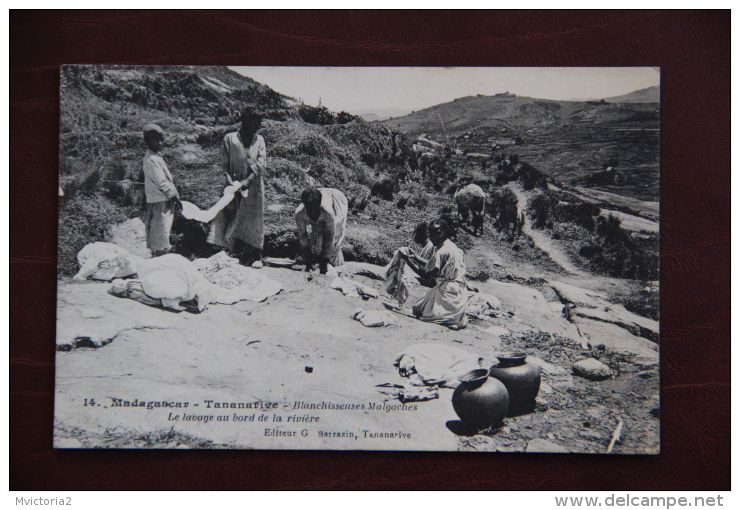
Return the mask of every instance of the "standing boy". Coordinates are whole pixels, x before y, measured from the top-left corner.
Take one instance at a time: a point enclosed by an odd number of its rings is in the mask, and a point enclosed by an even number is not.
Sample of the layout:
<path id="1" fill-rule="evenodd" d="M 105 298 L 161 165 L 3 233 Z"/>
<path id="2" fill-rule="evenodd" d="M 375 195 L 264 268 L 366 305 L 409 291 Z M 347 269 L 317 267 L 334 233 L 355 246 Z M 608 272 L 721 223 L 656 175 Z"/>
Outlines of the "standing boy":
<path id="1" fill-rule="evenodd" d="M 147 150 L 143 160 L 143 169 L 145 180 L 146 208 L 144 221 L 146 230 L 147 247 L 155 257 L 167 254 L 171 248 L 170 239 L 170 234 L 174 218 L 175 209 L 179 202 L 179 195 L 168 167 L 159 153 L 164 143 L 164 133 L 161 127 L 155 124 L 148 124 L 144 127 L 143 135 Z"/>

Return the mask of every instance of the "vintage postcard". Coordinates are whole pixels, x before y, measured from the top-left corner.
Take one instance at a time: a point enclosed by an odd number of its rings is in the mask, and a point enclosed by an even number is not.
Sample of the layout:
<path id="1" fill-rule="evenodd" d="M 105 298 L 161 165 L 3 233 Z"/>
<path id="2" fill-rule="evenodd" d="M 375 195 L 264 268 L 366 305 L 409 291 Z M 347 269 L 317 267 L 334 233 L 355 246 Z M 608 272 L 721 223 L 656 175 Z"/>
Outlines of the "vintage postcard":
<path id="1" fill-rule="evenodd" d="M 660 451 L 659 282 L 660 69 L 653 68 L 369 68 L 67 65 L 60 69 L 59 238 L 56 379 L 54 445 L 58 448 L 180 448 L 470 451 L 656 454 Z"/>

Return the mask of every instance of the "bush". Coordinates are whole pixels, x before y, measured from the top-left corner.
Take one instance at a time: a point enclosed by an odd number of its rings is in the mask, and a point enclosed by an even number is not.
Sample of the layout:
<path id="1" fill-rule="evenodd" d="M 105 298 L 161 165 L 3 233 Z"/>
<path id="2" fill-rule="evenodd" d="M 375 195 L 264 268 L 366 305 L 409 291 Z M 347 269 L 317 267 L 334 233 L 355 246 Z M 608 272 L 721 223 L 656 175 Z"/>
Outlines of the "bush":
<path id="1" fill-rule="evenodd" d="M 579 225 L 593 232 L 596 225 L 595 217 L 599 216 L 601 211 L 600 207 L 595 204 L 582 202 L 574 204 L 561 204 L 556 207 L 555 214 L 560 221 L 569 222 Z"/>
<path id="2" fill-rule="evenodd" d="M 299 109 L 298 113 L 300 118 L 306 123 L 324 125 L 336 124 L 336 120 L 331 112 L 325 107 L 315 107 L 307 105 L 302 105 Z"/>
<path id="3" fill-rule="evenodd" d="M 416 244 L 423 246 L 426 244 L 428 237 L 428 222 L 422 222 L 417 224 L 414 230 L 413 239 Z"/>
<path id="4" fill-rule="evenodd" d="M 98 189 L 102 176 L 102 171 L 99 169 L 94 169 L 81 172 L 73 179 L 69 180 L 64 186 L 65 195 L 68 199 L 78 194 L 92 194 Z"/>
<path id="5" fill-rule="evenodd" d="M 621 228 L 621 220 L 610 214 L 607 218 L 599 217 L 596 222 L 596 231 L 599 236 L 603 238 L 605 244 L 615 244 L 622 241 L 625 241 L 628 236 Z"/>
<path id="6" fill-rule="evenodd" d="M 400 209 L 405 209 L 407 204 L 408 204 L 410 197 L 408 194 L 405 193 L 399 197 L 396 203 L 396 207 Z"/>
<path id="7" fill-rule="evenodd" d="M 642 280 L 654 280 L 658 278 L 658 259 L 657 254 L 651 254 L 628 238 L 626 238 L 615 243 L 608 245 L 602 245 L 603 252 L 592 260 L 593 268 L 602 273 L 617 278 L 624 278 Z"/>
<path id="8" fill-rule="evenodd" d="M 394 193 L 398 190 L 398 185 L 397 181 L 387 177 L 377 181 L 372 185 L 371 190 L 371 195 L 375 197 L 379 197 L 385 200 L 392 200 Z"/>
<path id="9" fill-rule="evenodd" d="M 529 203 L 528 211 L 533 223 L 534 228 L 542 229 L 549 223 L 558 200 L 548 192 L 536 194 Z"/>
<path id="10" fill-rule="evenodd" d="M 603 249 L 601 246 L 589 244 L 586 244 L 581 247 L 579 251 L 579 255 L 590 259 L 603 254 Z"/>
<path id="11" fill-rule="evenodd" d="M 336 116 L 336 123 L 339 124 L 346 124 L 351 122 L 357 119 L 357 117 L 348 113 L 344 111 L 340 111 Z"/>
<path id="12" fill-rule="evenodd" d="M 548 189 L 546 178 L 541 172 L 527 163 L 523 163 L 519 169 L 518 174 L 518 179 L 522 184 L 525 190 L 531 190 L 535 188 L 539 188 L 544 190 Z"/>
<path id="13" fill-rule="evenodd" d="M 101 195 L 89 193 L 78 193 L 74 196 L 68 196 L 66 202 L 59 212 L 58 237 L 58 276 L 73 276 L 79 269 L 77 261 L 77 253 L 87 244 L 98 241 L 106 241 L 109 227 L 119 224 L 136 215 L 138 211 L 133 208 L 124 208 L 116 205 L 107 198 Z"/>

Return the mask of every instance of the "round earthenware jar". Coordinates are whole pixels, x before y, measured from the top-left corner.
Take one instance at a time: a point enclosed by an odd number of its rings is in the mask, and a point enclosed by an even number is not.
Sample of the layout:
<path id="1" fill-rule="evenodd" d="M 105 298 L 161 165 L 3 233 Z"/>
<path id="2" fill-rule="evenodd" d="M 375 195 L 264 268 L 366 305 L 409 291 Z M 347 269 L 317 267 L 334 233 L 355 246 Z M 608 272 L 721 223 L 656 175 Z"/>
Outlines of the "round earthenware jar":
<path id="1" fill-rule="evenodd" d="M 535 400 L 539 391 L 541 380 L 540 372 L 538 367 L 526 362 L 526 352 L 513 352 L 511 353 L 504 353 L 496 356 L 499 362 L 490 368 L 490 377 L 501 381 L 507 389 L 509 396 L 509 408 L 507 416 L 514 416 L 528 413 L 533 411 L 535 406 Z"/>
<path id="2" fill-rule="evenodd" d="M 453 408 L 458 416 L 465 426 L 478 431 L 484 430 L 490 427 L 500 425 L 507 413 L 509 398 L 506 388 L 500 381 L 489 377 L 489 371 L 485 369 L 475 369 L 459 377 L 460 384 L 455 390 L 452 397 Z"/>

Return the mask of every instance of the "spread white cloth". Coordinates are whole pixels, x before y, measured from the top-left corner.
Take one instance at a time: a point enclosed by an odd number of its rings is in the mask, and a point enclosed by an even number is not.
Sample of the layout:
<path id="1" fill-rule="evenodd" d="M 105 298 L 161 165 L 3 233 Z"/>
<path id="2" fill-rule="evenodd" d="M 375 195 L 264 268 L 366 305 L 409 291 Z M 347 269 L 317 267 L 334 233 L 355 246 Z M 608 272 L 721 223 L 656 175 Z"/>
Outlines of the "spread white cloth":
<path id="1" fill-rule="evenodd" d="M 459 384 L 457 377 L 475 369 L 479 369 L 482 358 L 478 355 L 454 347 L 433 343 L 418 343 L 410 346 L 395 356 L 394 364 L 402 377 L 416 376 L 420 384 L 430 385 L 437 384 L 455 389 Z M 411 385 L 416 383 L 412 380 Z"/>
<path id="2" fill-rule="evenodd" d="M 361 283 L 356 282 L 344 277 L 336 277 L 330 284 L 331 289 L 341 290 L 345 296 L 356 297 L 362 296 L 376 298 L 380 297 L 378 291 Z"/>
<path id="3" fill-rule="evenodd" d="M 502 305 L 500 300 L 495 296 L 478 292 L 470 294 L 467 307 L 466 312 L 469 317 L 478 318 L 485 315 L 490 315 L 494 313 L 492 311 L 501 310 Z"/>
<path id="4" fill-rule="evenodd" d="M 96 242 L 87 245 L 80 250 L 77 257 L 80 268 L 79 272 L 72 278 L 76 280 L 84 280 L 88 278 L 107 281 L 132 275 L 136 273 L 136 266 L 139 260 L 145 260 L 140 257 L 133 255 L 125 249 L 112 243 Z"/>
<path id="5" fill-rule="evenodd" d="M 394 325 L 396 324 L 395 318 L 387 311 L 381 311 L 373 310 L 367 311 L 358 308 L 352 313 L 352 318 L 361 322 L 365 327 L 382 327 Z"/>
<path id="6" fill-rule="evenodd" d="M 233 201 L 236 192 L 239 187 L 239 184 L 225 187 L 223 195 L 212 207 L 205 211 L 202 210 L 192 203 L 187 201 L 181 201 L 182 207 L 182 215 L 187 219 L 191 219 L 205 223 L 209 223 L 214 220 L 217 214 Z"/>
<path id="7" fill-rule="evenodd" d="M 161 299 L 163 306 L 177 310 L 183 309 L 179 303 L 196 299 L 199 310 L 203 310 L 209 303 L 214 302 L 221 289 L 206 280 L 189 260 L 177 254 L 168 254 L 163 256 L 140 261 L 137 268 L 138 278 L 145 293 L 152 298 Z"/>
<path id="8" fill-rule="evenodd" d="M 232 304 L 238 301 L 244 300 L 261 302 L 278 293 L 284 288 L 282 284 L 265 276 L 263 271 L 243 266 L 239 263 L 238 259 L 230 257 L 223 251 L 207 259 L 196 259 L 192 264 L 206 280 L 216 285 L 221 289 L 213 302 L 224 304 Z"/>
<path id="9" fill-rule="evenodd" d="M 180 303 L 192 300 L 196 300 L 199 310 L 204 310 L 208 304 L 231 304 L 244 300 L 261 302 L 283 290 L 282 284 L 266 277 L 257 270 L 238 265 L 238 260 L 229 257 L 222 252 L 208 259 L 198 259 L 192 262 L 177 254 L 170 254 L 150 259 L 140 259 L 136 267 L 136 272 L 143 291 L 149 297 L 160 300 L 163 306 L 176 310 L 184 310 Z M 119 294 L 126 282 L 118 280 L 113 283 L 113 292 Z"/>

